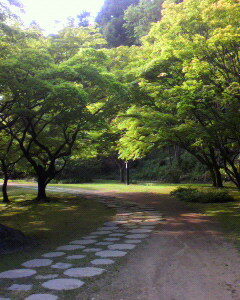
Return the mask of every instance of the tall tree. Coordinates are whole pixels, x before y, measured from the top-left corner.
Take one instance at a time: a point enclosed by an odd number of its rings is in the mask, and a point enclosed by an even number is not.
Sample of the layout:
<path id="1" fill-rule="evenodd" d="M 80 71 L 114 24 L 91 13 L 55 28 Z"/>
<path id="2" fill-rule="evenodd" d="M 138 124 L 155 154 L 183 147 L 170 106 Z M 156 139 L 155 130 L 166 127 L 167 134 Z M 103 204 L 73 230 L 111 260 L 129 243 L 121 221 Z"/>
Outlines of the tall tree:
<path id="1" fill-rule="evenodd" d="M 38 200 L 46 200 L 45 187 L 61 171 L 72 151 L 77 139 L 85 137 L 88 131 L 94 129 L 98 124 L 98 118 L 105 113 L 104 109 L 109 100 L 119 99 L 122 87 L 116 82 L 113 76 L 105 73 L 91 63 L 93 59 L 92 50 L 83 52 L 60 64 L 56 64 L 51 56 L 45 51 L 37 49 L 24 49 L 18 53 L 2 62 L 0 66 L 1 80 L 1 85 L 4 91 L 10 90 L 15 103 L 7 113 L 10 118 L 18 117 L 14 126 L 7 129 L 8 133 L 17 140 L 24 156 L 32 166 L 36 174 L 38 182 Z"/>
<path id="2" fill-rule="evenodd" d="M 134 122 L 140 122 L 135 132 L 129 124 L 125 126 L 126 133 L 123 138 L 130 146 L 128 151 L 131 156 L 135 155 L 147 148 L 149 144 L 145 144 L 149 138 L 151 144 L 161 142 L 170 143 L 176 143 L 211 168 L 221 186 L 221 181 L 219 169 L 223 167 L 230 178 L 240 188 L 238 163 L 239 164 L 239 106 L 239 28 L 238 24 L 240 7 L 236 1 L 207 1 L 197 1 L 187 0 L 179 4 L 169 3 L 165 4 L 162 20 L 154 25 L 145 40 L 143 48 L 152 49 L 141 70 L 138 66 L 136 70 L 139 88 L 151 97 L 153 101 L 143 104 L 141 101 L 141 109 L 137 103 L 129 112 L 130 116 L 139 115 Z M 129 138 L 134 140 L 128 143 Z"/>

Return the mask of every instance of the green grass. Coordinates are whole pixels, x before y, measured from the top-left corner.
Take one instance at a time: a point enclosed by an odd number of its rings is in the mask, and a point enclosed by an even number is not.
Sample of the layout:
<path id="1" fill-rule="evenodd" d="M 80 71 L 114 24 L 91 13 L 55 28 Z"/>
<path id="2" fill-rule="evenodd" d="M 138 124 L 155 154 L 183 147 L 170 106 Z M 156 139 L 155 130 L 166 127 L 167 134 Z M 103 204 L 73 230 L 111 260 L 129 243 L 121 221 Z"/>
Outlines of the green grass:
<path id="1" fill-rule="evenodd" d="M 158 193 L 169 194 L 171 191 L 180 186 L 197 186 L 195 187 L 202 186 L 210 186 L 206 184 L 176 184 L 148 182 L 143 182 L 136 184 L 124 185 L 126 184 L 119 183 L 116 181 L 112 181 L 96 180 L 98 181 L 92 183 L 70 184 L 50 184 L 50 186 L 64 187 L 73 188 L 80 188 L 90 190 L 99 190 L 108 191 L 123 192 L 127 192 Z"/>
<path id="2" fill-rule="evenodd" d="M 62 245 L 93 231 L 105 221 L 109 219 L 114 212 L 114 210 L 106 208 L 105 206 L 91 199 L 85 199 L 78 196 L 65 193 L 48 193 L 51 199 L 51 203 L 37 203 L 31 200 L 36 196 L 36 192 L 29 189 L 10 187 L 9 190 L 10 204 L 0 204 L 0 223 L 22 231 L 27 235 L 38 241 L 39 246 L 18 253 L 1 255 L 0 271 L 14 267 L 30 257 L 37 257 L 45 251 L 51 251 L 56 247 Z M 2 201 L 0 196 L 0 202 Z"/>

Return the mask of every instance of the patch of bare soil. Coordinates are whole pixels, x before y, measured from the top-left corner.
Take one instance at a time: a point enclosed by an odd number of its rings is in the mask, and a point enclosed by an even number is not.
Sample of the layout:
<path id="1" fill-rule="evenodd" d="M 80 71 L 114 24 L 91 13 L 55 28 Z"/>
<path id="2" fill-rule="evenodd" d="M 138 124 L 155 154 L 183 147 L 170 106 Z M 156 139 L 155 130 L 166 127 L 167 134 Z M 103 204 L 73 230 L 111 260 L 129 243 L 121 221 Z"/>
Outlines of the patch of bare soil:
<path id="1" fill-rule="evenodd" d="M 99 192 L 100 195 L 117 197 L 147 205 L 154 208 L 162 213 L 165 219 L 150 238 L 127 256 L 117 272 L 112 272 L 101 279 L 97 279 L 84 293 L 80 293 L 77 299 L 108 300 L 134 300 L 138 299 L 145 300 L 217 300 L 240 299 L 240 256 L 234 246 L 223 237 L 220 227 L 213 219 L 192 211 L 184 204 L 164 195 L 159 195 L 148 193 L 127 193 Z"/>

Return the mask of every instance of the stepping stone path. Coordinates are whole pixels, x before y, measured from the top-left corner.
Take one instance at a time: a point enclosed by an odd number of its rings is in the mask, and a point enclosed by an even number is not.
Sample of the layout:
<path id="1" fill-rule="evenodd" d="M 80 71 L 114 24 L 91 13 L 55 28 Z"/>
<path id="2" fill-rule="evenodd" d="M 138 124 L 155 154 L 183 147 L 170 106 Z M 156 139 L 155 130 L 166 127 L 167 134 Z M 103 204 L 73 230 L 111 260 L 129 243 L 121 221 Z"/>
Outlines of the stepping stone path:
<path id="1" fill-rule="evenodd" d="M 86 267 L 84 268 L 72 268 L 65 271 L 64 274 L 71 277 L 94 277 L 94 276 L 102 274 L 105 270 L 100 268 L 90 267 Z"/>
<path id="2" fill-rule="evenodd" d="M 48 258 L 52 258 L 59 257 L 65 255 L 65 252 L 48 252 L 50 253 L 46 253 L 42 255 L 43 257 Z"/>
<path id="3" fill-rule="evenodd" d="M 105 223 L 95 231 L 86 236 L 70 242 L 66 245 L 60 245 L 52 252 L 41 254 L 42 258 L 32 259 L 22 263 L 22 268 L 10 270 L 0 273 L 0 300 L 16 299 L 33 300 L 48 300 L 65 299 L 63 292 L 80 288 L 84 285 L 87 278 L 93 278 L 111 270 L 111 266 L 124 256 L 131 250 L 138 246 L 143 240 L 149 236 L 156 226 L 162 219 L 161 215 L 152 209 L 140 209 L 134 205 L 127 203 L 126 207 L 123 207 L 124 203 L 120 205 L 117 200 L 106 198 L 97 199 L 98 201 L 109 207 L 114 207 L 119 211 L 112 220 Z M 48 190 L 66 192 L 77 193 L 79 192 L 69 189 L 52 187 Z M 69 252 L 72 252 L 71 256 Z"/>
<path id="4" fill-rule="evenodd" d="M 14 269 L 16 270 L 11 270 L 0 273 L 0 278 L 10 279 L 14 279 L 28 277 L 33 275 L 37 273 L 35 270 L 27 269 Z"/>
<path id="5" fill-rule="evenodd" d="M 42 280 L 53 279 L 57 278 L 59 275 L 57 274 L 50 274 L 46 275 L 38 275 L 34 278 Z"/>
<path id="6" fill-rule="evenodd" d="M 136 246 L 137 245 L 129 244 L 116 244 L 108 246 L 109 249 L 112 250 L 130 250 L 135 248 Z"/>
<path id="7" fill-rule="evenodd" d="M 67 269 L 73 266 L 74 265 L 67 263 L 63 263 L 59 262 L 51 266 L 51 268 L 58 269 Z"/>
<path id="8" fill-rule="evenodd" d="M 24 299 L 26 300 L 57 300 L 58 298 L 59 297 L 49 294 L 34 294 L 26 298 Z M 1 300 L 1 297 L 0 299 Z"/>
<path id="9" fill-rule="evenodd" d="M 70 255 L 65 258 L 67 259 L 71 259 L 69 260 L 74 259 L 74 260 L 77 259 L 81 259 L 86 257 L 86 255 Z"/>
<path id="10" fill-rule="evenodd" d="M 79 249 L 83 249 L 86 247 L 79 245 L 64 245 L 66 246 L 61 246 L 56 249 L 59 250 L 72 251 L 75 250 Z"/>
<path id="11" fill-rule="evenodd" d="M 22 266 L 31 268 L 38 267 L 45 267 L 51 265 L 53 261 L 49 259 L 33 259 L 35 260 L 31 260 L 26 262 L 22 264 Z"/>
<path id="12" fill-rule="evenodd" d="M 126 255 L 128 253 L 126 252 L 121 251 L 109 250 L 104 250 L 106 251 L 101 251 L 96 253 L 97 256 L 104 257 L 121 257 Z"/>
<path id="13" fill-rule="evenodd" d="M 113 260 L 109 259 L 96 259 L 90 262 L 94 265 L 104 265 L 113 264 L 114 262 Z"/>
<path id="14" fill-rule="evenodd" d="M 59 290 L 59 291 L 76 289 L 80 287 L 85 283 L 81 281 L 76 279 L 67 279 L 63 278 L 65 279 L 54 279 L 46 282 L 42 284 L 42 286 L 48 289 L 53 290 Z"/>
<path id="15" fill-rule="evenodd" d="M 76 240 L 69 243 L 71 244 L 86 245 L 88 245 L 93 244 L 97 242 L 97 240 L 93 240 L 89 239 L 90 240 Z"/>
<path id="16" fill-rule="evenodd" d="M 28 291 L 32 289 L 32 284 L 28 285 L 22 284 L 15 284 L 11 285 L 8 289 L 8 290 L 15 291 Z"/>

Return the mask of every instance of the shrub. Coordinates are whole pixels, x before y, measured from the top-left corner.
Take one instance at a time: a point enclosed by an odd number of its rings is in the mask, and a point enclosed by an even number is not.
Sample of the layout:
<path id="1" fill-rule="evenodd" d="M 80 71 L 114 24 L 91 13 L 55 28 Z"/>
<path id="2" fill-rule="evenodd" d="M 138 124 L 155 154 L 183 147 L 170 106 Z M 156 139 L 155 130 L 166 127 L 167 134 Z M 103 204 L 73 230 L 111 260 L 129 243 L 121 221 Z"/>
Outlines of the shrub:
<path id="1" fill-rule="evenodd" d="M 199 203 L 221 203 L 230 202 L 234 201 L 234 198 L 230 195 L 229 195 L 227 191 L 219 191 L 219 190 L 203 192 L 193 188 L 186 188 L 180 187 L 175 190 L 171 192 L 171 195 L 175 197 L 179 200 L 183 201 Z"/>

